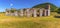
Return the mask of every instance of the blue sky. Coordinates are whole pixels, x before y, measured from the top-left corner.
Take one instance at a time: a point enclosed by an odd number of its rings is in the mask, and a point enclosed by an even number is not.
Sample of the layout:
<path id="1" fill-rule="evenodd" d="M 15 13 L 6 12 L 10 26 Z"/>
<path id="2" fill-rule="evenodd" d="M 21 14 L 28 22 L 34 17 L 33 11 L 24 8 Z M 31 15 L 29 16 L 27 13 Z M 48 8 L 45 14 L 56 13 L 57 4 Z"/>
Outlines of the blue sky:
<path id="1" fill-rule="evenodd" d="M 42 3 L 49 2 L 57 6 L 58 7 L 60 7 L 60 0 L 0 0 L 0 12 L 6 11 L 4 10 L 7 8 L 18 8 L 16 9 L 23 8 L 30 8 L 34 6 Z"/>

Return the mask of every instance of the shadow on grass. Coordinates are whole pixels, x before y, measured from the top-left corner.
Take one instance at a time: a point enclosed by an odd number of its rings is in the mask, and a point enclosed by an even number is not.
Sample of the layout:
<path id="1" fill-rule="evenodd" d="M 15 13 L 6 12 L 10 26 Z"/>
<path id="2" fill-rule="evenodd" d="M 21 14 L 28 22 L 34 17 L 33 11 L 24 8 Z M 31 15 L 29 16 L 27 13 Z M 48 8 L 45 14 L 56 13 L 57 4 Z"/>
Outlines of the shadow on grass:
<path id="1" fill-rule="evenodd" d="M 60 18 L 60 16 L 54 16 L 54 18 Z"/>

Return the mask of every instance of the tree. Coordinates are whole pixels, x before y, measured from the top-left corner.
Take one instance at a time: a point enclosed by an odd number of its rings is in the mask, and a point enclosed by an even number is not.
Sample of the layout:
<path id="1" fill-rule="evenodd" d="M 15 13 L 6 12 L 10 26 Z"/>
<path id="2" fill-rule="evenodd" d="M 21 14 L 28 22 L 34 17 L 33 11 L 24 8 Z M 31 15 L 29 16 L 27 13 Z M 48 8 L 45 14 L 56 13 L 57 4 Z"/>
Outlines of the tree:
<path id="1" fill-rule="evenodd" d="M 10 11 L 13 13 L 17 10 L 13 8 L 12 7 Z"/>
<path id="2" fill-rule="evenodd" d="M 60 7 L 57 11 L 58 14 L 60 14 Z"/>

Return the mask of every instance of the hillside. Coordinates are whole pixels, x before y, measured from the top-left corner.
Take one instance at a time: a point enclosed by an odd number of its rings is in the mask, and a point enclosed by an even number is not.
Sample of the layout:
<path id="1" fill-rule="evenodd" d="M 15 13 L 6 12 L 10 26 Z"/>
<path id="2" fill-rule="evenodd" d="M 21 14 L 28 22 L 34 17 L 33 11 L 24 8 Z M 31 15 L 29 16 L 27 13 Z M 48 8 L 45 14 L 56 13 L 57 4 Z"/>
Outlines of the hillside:
<path id="1" fill-rule="evenodd" d="M 33 8 L 45 8 L 47 4 L 50 4 L 51 8 L 51 11 L 55 11 L 57 8 L 54 4 L 50 3 L 41 3 L 43 4 L 39 4 L 32 7 Z"/>

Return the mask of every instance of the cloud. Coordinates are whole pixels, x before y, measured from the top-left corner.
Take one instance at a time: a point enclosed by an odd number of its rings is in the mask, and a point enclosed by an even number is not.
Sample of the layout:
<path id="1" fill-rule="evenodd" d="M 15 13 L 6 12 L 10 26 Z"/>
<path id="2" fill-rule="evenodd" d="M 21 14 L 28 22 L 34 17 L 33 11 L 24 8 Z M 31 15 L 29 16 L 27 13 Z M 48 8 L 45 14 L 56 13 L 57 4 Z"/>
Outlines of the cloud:
<path id="1" fill-rule="evenodd" d="M 10 6 L 13 6 L 12 2 L 11 4 L 10 2 Z"/>

